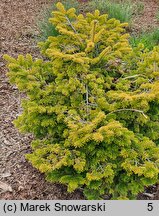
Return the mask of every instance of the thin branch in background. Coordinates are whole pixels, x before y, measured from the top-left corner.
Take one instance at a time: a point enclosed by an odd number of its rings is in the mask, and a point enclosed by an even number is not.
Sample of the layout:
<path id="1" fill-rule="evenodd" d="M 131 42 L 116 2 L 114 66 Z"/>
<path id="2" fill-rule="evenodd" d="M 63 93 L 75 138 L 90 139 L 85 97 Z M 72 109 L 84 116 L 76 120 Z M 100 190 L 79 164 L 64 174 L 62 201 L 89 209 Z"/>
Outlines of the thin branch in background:
<path id="1" fill-rule="evenodd" d="M 88 117 L 89 106 L 88 108 L 89 105 L 89 101 L 88 90 L 88 85 L 86 83 L 86 112 Z"/>
<path id="2" fill-rule="evenodd" d="M 148 197 L 152 199 L 154 199 L 154 196 L 156 195 L 148 193 L 143 193 L 143 195 Z"/>
<path id="3" fill-rule="evenodd" d="M 153 66 L 154 67 L 153 72 L 157 72 L 158 71 L 158 67 L 156 61 L 154 61 Z"/>
<path id="4" fill-rule="evenodd" d="M 76 35 L 78 33 L 74 27 L 71 22 L 67 16 L 64 17 L 67 19 L 69 25 L 73 30 L 75 33 Z"/>
<path id="5" fill-rule="evenodd" d="M 88 103 L 89 106 L 93 106 L 97 107 L 97 104 L 95 103 Z"/>
<path id="6" fill-rule="evenodd" d="M 147 117 L 142 110 L 132 109 L 119 109 L 114 111 L 113 111 L 107 114 L 108 115 L 116 112 L 129 111 L 141 113 L 146 119 Z"/>
<path id="7" fill-rule="evenodd" d="M 134 78 L 140 76 L 147 78 L 146 77 L 146 76 L 142 74 L 138 74 L 130 76 L 129 76 L 121 79 L 124 79 L 122 80 Z"/>

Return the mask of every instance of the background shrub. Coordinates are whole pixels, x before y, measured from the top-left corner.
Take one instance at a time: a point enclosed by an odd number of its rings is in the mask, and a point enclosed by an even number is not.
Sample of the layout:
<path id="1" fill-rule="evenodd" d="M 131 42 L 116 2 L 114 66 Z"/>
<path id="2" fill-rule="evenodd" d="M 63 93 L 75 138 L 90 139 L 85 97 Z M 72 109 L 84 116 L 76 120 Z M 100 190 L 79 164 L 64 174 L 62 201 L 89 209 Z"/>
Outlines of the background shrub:
<path id="1" fill-rule="evenodd" d="M 94 11 L 96 9 L 100 10 L 101 13 L 105 13 L 109 14 L 109 18 L 115 18 L 121 21 L 122 22 L 128 22 L 130 25 L 133 15 L 134 14 L 138 14 L 139 12 L 140 14 L 143 9 L 143 5 L 140 3 L 134 4 L 134 5 L 128 1 L 121 2 L 119 1 L 99 0 L 101 1 L 95 0 L 89 1 L 84 4 L 80 4 L 78 0 L 63 0 L 59 1 L 62 2 L 66 9 L 73 7 L 76 9 L 77 13 L 81 11 L 81 12 L 85 13 L 90 11 Z M 53 4 L 48 8 L 47 9 L 42 11 L 40 17 L 37 22 L 37 25 L 40 33 L 39 34 L 38 41 L 42 41 L 47 39 L 50 36 L 57 36 L 58 32 L 55 30 L 55 26 L 53 25 L 48 21 L 51 16 L 51 12 L 56 9 L 56 4 L 59 0 L 55 0 Z"/>
<path id="2" fill-rule="evenodd" d="M 130 42 L 134 48 L 135 47 L 138 46 L 139 42 L 140 43 L 144 44 L 145 48 L 147 48 L 151 50 L 152 50 L 154 46 L 159 45 L 159 29 L 157 28 L 152 31 L 150 32 L 144 32 L 136 36 L 132 36 L 130 39 Z"/>
<path id="3" fill-rule="evenodd" d="M 92 8 L 92 10 L 98 9 L 102 13 L 107 13 L 109 16 L 109 18 L 115 18 L 121 21 L 122 22 L 126 22 L 131 23 L 131 21 L 134 11 L 134 7 L 132 3 L 133 2 L 127 1 L 118 1 L 100 0 L 101 1 L 95 0 L 93 0 L 87 5 Z"/>
<path id="4" fill-rule="evenodd" d="M 46 40 L 49 36 L 56 36 L 58 35 L 58 31 L 56 31 L 55 27 L 51 22 L 50 24 L 49 19 L 52 15 L 51 16 L 52 11 L 56 9 L 56 5 L 59 0 L 55 0 L 51 6 L 41 11 L 40 15 L 37 21 L 37 25 L 39 32 L 38 41 L 42 41 Z M 77 13 L 80 9 L 80 5 L 78 1 L 79 0 L 61 0 L 60 2 L 64 5 L 66 9 L 68 9 L 72 7 L 76 9 Z"/>

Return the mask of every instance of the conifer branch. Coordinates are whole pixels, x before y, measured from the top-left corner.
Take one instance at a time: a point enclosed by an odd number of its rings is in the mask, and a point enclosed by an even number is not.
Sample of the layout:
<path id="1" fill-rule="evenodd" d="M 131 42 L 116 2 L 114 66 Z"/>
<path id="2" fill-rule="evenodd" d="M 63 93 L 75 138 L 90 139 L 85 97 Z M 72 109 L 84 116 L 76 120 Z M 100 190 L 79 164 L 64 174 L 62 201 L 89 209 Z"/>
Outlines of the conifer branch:
<path id="1" fill-rule="evenodd" d="M 145 75 L 141 74 L 137 74 L 135 75 L 129 76 L 121 79 L 124 79 L 122 80 L 134 78 L 139 76 L 146 77 Z"/>
<path id="2" fill-rule="evenodd" d="M 88 116 L 88 112 L 89 100 L 88 89 L 88 85 L 86 83 L 86 111 Z"/>
<path id="3" fill-rule="evenodd" d="M 93 106 L 97 107 L 97 104 L 95 103 L 88 103 L 89 106 Z"/>
<path id="4" fill-rule="evenodd" d="M 143 111 L 142 110 L 132 109 L 119 109 L 114 111 L 113 111 L 107 114 L 108 115 L 116 112 L 129 111 L 141 113 L 146 119 L 147 117 Z"/>
<path id="5" fill-rule="evenodd" d="M 156 61 L 154 61 L 153 66 L 154 67 L 153 72 L 156 72 L 158 69 L 158 65 L 157 67 Z"/>
<path id="6" fill-rule="evenodd" d="M 94 21 L 92 31 L 91 40 L 94 44 L 95 32 L 97 22 Z"/>
<path id="7" fill-rule="evenodd" d="M 154 199 L 154 196 L 156 195 L 148 193 L 144 193 L 142 194 L 152 199 Z"/>
<path id="8" fill-rule="evenodd" d="M 72 24 L 70 20 L 67 16 L 65 16 L 66 20 L 67 20 L 69 25 L 73 30 L 75 33 L 76 35 L 78 33 Z"/>

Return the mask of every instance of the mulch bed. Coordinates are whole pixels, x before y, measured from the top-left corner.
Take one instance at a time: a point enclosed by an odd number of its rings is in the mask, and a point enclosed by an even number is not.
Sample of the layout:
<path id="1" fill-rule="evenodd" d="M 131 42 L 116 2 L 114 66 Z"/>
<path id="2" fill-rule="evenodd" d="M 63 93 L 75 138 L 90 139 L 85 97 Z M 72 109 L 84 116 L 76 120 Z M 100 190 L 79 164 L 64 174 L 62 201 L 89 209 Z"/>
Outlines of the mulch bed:
<path id="1" fill-rule="evenodd" d="M 4 199 L 9 200 L 14 199 L 19 200 L 28 199 L 38 199 L 36 200 L 45 199 L 45 200 L 52 199 L 58 199 L 62 200 L 67 199 L 85 199 L 82 193 L 82 191 L 78 190 L 73 193 L 67 193 L 65 186 L 58 184 L 54 184 L 46 182 L 43 174 L 40 173 L 29 164 L 25 159 L 25 154 L 31 152 L 30 143 L 32 139 L 32 135 L 28 134 L 20 134 L 13 124 L 13 120 L 18 116 L 21 111 L 20 102 L 24 96 L 18 92 L 17 88 L 9 84 L 6 75 L 7 70 L 4 62 L 1 56 L 6 53 L 16 58 L 18 54 L 22 54 L 31 53 L 35 58 L 40 55 L 35 43 L 35 39 L 38 34 L 38 31 L 35 23 L 37 16 L 42 9 L 52 3 L 52 0 L 18 0 L 14 1 L 10 0 L 0 0 L 0 18 L 1 22 L 0 43 L 0 183 L 4 183 L 6 191 L 0 190 L 0 199 Z M 146 7 L 143 16 L 137 22 L 139 27 L 143 22 L 152 23 L 153 19 L 147 19 L 154 16 L 154 10 L 149 9 L 153 6 L 153 8 L 157 8 L 157 3 L 153 1 L 148 5 L 149 1 L 146 0 Z M 156 194 L 150 198 L 148 195 L 139 194 L 138 199 L 159 199 L 159 186 L 153 186 L 146 189 L 145 193 L 152 194 Z M 147 15 L 147 10 L 152 14 Z"/>
<path id="2" fill-rule="evenodd" d="M 135 32 L 140 33 L 138 32 L 148 31 L 157 27 L 159 27 L 159 21 L 156 16 L 157 16 L 157 12 L 159 11 L 159 1 L 157 0 L 145 0 L 137 1 L 139 0 L 135 0 L 133 1 L 142 4 L 142 3 L 144 4 L 144 8 L 143 12 L 135 17 L 134 16 L 132 30 Z"/>

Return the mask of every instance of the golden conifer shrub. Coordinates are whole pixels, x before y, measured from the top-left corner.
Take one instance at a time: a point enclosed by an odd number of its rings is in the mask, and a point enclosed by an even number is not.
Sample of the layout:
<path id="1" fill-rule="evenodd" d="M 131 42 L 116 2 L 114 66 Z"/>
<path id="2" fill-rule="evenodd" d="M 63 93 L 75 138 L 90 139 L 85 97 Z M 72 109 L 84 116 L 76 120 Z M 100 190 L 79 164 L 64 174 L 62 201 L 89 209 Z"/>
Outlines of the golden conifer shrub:
<path id="1" fill-rule="evenodd" d="M 138 193 L 144 191 L 144 187 L 158 183 L 159 171 L 159 132 L 159 113 L 158 109 L 159 99 L 159 48 L 157 47 L 152 51 L 145 50 L 142 45 L 132 50 L 128 40 L 129 35 L 125 33 L 126 22 L 121 24 L 117 19 L 109 19 L 107 14 L 101 15 L 97 9 L 93 14 L 77 15 L 74 8 L 66 10 L 62 4 L 58 2 L 57 10 L 53 12 L 53 16 L 50 21 L 59 33 L 56 37 L 49 37 L 46 41 L 39 44 L 45 60 L 39 59 L 33 60 L 30 54 L 25 57 L 21 55 L 16 59 L 5 55 L 4 57 L 8 62 L 10 82 L 17 85 L 20 91 L 25 92 L 27 96 L 22 102 L 23 112 L 15 121 L 15 125 L 23 132 L 30 132 L 35 135 L 32 144 L 33 152 L 25 156 L 36 168 L 46 175 L 47 181 L 58 182 L 67 185 L 68 193 L 82 187 L 87 199 L 102 199 L 103 195 L 108 194 L 114 199 L 135 199 Z"/>

